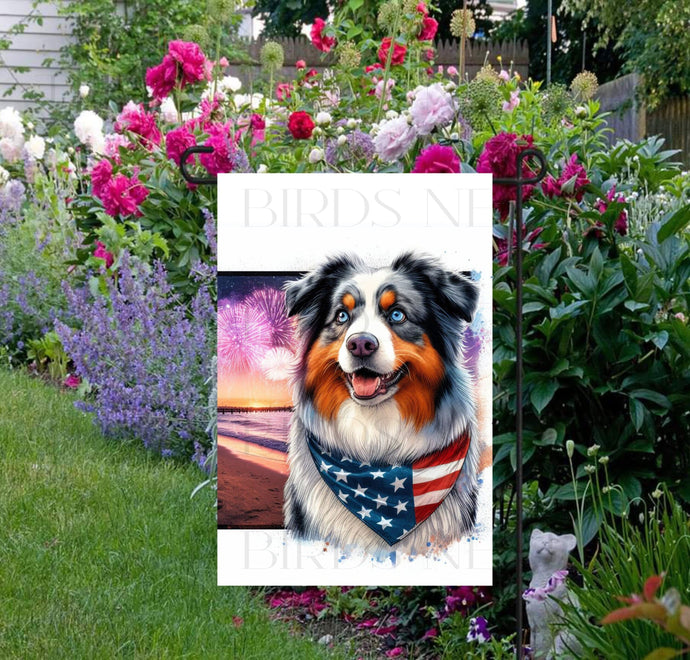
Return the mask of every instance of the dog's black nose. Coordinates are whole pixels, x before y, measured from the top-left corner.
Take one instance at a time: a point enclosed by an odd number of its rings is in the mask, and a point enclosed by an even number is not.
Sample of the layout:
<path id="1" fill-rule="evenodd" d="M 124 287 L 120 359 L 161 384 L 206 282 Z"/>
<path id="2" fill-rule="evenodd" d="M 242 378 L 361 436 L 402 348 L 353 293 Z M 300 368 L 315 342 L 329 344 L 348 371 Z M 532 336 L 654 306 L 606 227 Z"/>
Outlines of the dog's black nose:
<path id="1" fill-rule="evenodd" d="M 347 342 L 347 349 L 356 357 L 367 357 L 373 354 L 377 350 L 379 345 L 376 337 L 368 333 L 357 333 L 350 337 Z"/>

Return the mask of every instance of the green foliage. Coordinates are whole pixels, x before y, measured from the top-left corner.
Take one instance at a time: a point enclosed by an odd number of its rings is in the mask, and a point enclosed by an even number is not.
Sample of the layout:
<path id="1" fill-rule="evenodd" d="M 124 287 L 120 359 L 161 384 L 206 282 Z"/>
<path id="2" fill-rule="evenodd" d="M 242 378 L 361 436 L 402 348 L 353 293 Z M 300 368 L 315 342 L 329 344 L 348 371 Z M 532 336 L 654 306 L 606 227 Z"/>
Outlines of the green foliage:
<path id="1" fill-rule="evenodd" d="M 562 447 L 566 439 L 573 439 L 580 457 L 595 443 L 610 457 L 610 477 L 622 486 L 622 500 L 615 502 L 615 511 L 663 477 L 684 501 L 690 501 L 686 476 L 690 454 L 687 447 L 690 370 L 690 331 L 685 323 L 690 299 L 690 242 L 687 236 L 673 233 L 688 222 L 689 206 L 651 225 L 644 238 L 627 244 L 618 240 L 613 227 L 623 205 L 610 203 L 605 213 L 587 212 L 577 215 L 572 226 L 560 227 L 548 209 L 528 214 L 528 226 L 543 227 L 539 239 L 549 247 L 525 255 L 524 315 L 525 426 L 524 449 L 525 479 L 537 478 L 547 497 L 556 502 L 573 501 L 575 494 L 569 480 Z M 495 307 L 494 372 L 499 389 L 495 417 L 499 428 L 506 428 L 514 413 L 515 308 L 514 267 L 496 269 L 494 295 Z M 500 447 L 495 459 L 494 481 L 499 484 L 512 476 L 511 455 Z M 582 232 L 594 221 L 603 222 L 602 239 L 591 235 L 582 241 Z M 577 469 L 581 495 L 588 477 L 581 461 Z M 591 510 L 584 515 L 590 519 L 588 541 L 596 530 L 596 521 Z M 512 432 L 495 438 L 495 443 L 509 447 Z"/>
<path id="2" fill-rule="evenodd" d="M 680 649 L 679 644 L 672 634 L 643 620 L 629 620 L 603 627 L 598 625 L 608 613 L 621 606 L 618 596 L 626 597 L 639 592 L 647 577 L 664 574 L 664 590 L 676 589 L 683 600 L 687 601 L 690 596 L 690 528 L 687 514 L 668 492 L 657 488 L 650 496 L 637 499 L 634 507 L 625 506 L 621 516 L 611 514 L 615 499 L 622 493 L 620 484 L 611 483 L 608 477 L 599 476 L 600 466 L 591 483 L 587 499 L 604 521 L 597 535 L 597 552 L 588 563 L 575 562 L 582 575 L 583 585 L 570 587 L 577 599 L 576 604 L 565 604 L 563 627 L 572 633 L 584 648 L 582 658 L 620 657 L 641 658 L 661 647 Z"/>
<path id="3" fill-rule="evenodd" d="M 70 358 L 66 355 L 59 337 L 54 331 L 49 331 L 42 338 L 28 341 L 27 359 L 33 362 L 38 373 L 47 373 L 53 381 L 61 381 L 65 379 Z"/>
<path id="4" fill-rule="evenodd" d="M 69 17 L 74 39 L 62 48 L 57 64 L 65 69 L 74 99 L 67 104 L 54 104 L 43 98 L 35 98 L 51 109 L 51 121 L 59 120 L 69 126 L 76 111 L 84 106 L 103 115 L 107 114 L 110 100 L 122 105 L 131 99 L 148 99 L 145 82 L 146 69 L 159 63 L 171 40 L 188 38 L 188 27 L 200 24 L 207 38 L 208 57 L 217 59 L 217 52 L 222 44 L 224 54 L 229 57 L 239 49 L 234 44 L 234 38 L 240 18 L 238 14 L 225 12 L 208 12 L 205 2 L 190 3 L 185 0 L 133 0 L 117 3 L 112 0 L 58 0 L 59 15 Z M 25 27 L 31 21 L 41 22 L 41 6 L 48 0 L 34 0 L 34 11 L 17 25 Z M 79 87 L 86 83 L 90 88 L 87 100 L 79 100 Z"/>
<path id="5" fill-rule="evenodd" d="M 690 92 L 690 33 L 687 28 L 690 17 L 690 6 L 687 2 L 646 0 L 633 3 L 620 3 L 613 0 L 565 0 L 564 5 L 569 12 L 578 12 L 588 20 L 597 22 L 599 38 L 596 47 L 614 45 L 625 61 L 625 69 L 643 74 L 643 94 L 650 109 L 657 107 L 665 98 L 684 95 Z"/>
<path id="6" fill-rule="evenodd" d="M 314 2 L 298 2 L 282 0 L 256 0 L 253 10 L 253 15 L 263 19 L 265 27 L 262 33 L 266 36 L 275 37 L 280 36 L 295 37 L 300 35 L 303 26 L 312 23 L 316 17 L 322 17 L 325 21 L 334 7 L 334 3 L 330 3 L 326 0 L 318 0 Z M 363 12 L 365 16 L 372 15 L 368 12 Z M 370 3 L 374 0 L 364 0 Z"/>

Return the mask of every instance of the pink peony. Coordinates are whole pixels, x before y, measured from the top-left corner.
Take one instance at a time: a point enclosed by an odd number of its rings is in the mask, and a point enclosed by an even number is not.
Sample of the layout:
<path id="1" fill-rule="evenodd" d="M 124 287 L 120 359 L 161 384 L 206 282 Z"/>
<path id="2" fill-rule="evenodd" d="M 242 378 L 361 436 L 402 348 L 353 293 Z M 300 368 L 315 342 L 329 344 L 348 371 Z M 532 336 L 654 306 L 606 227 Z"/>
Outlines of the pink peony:
<path id="1" fill-rule="evenodd" d="M 184 125 L 168 132 L 165 137 L 166 153 L 168 159 L 173 160 L 179 166 L 182 154 L 187 149 L 196 145 L 196 139 L 192 133 Z M 185 162 L 192 162 L 194 158 L 190 155 Z"/>
<path id="2" fill-rule="evenodd" d="M 431 144 L 421 151 L 414 163 L 413 173 L 460 173 L 460 160 L 452 147 L 435 144 Z"/>
<path id="3" fill-rule="evenodd" d="M 132 101 L 129 101 L 118 116 L 115 123 L 115 130 L 119 132 L 128 131 L 140 136 L 140 141 L 146 148 L 150 149 L 155 145 L 160 145 L 162 136 L 157 126 L 155 115 L 146 112 L 142 104 L 136 104 Z"/>
<path id="4" fill-rule="evenodd" d="M 113 170 L 112 165 L 108 159 L 102 159 L 93 166 L 90 173 L 93 193 L 96 197 L 101 198 L 103 190 L 112 178 Z"/>
<path id="5" fill-rule="evenodd" d="M 393 48 L 393 53 L 391 59 L 391 65 L 403 65 L 407 49 L 405 45 L 394 43 Z M 380 63 L 385 67 L 391 46 L 391 38 L 386 36 L 383 40 L 378 50 L 378 58 Z"/>
<path id="6" fill-rule="evenodd" d="M 114 256 L 111 252 L 107 251 L 105 246 L 101 241 L 96 241 L 96 248 L 94 251 L 93 256 L 104 260 L 106 268 L 110 268 L 114 261 Z"/>
<path id="7" fill-rule="evenodd" d="M 288 129 L 293 137 L 296 139 L 307 139 L 311 137 L 315 125 L 309 113 L 302 111 L 296 111 L 291 114 L 288 119 Z"/>
<path id="8" fill-rule="evenodd" d="M 65 387 L 73 389 L 78 388 L 81 383 L 81 378 L 74 374 L 70 374 L 64 381 L 63 383 Z"/>
<path id="9" fill-rule="evenodd" d="M 423 20 L 422 25 L 420 32 L 416 38 L 420 41 L 429 41 L 433 40 L 437 32 L 438 28 L 438 22 L 434 19 L 430 17 L 426 16 Z"/>
<path id="10" fill-rule="evenodd" d="M 410 114 L 414 125 L 419 135 L 429 135 L 433 130 L 449 125 L 455 117 L 455 106 L 451 95 L 445 91 L 439 82 L 426 87 L 418 87 L 415 91 L 415 97 L 410 108 Z"/>
<path id="11" fill-rule="evenodd" d="M 153 91 L 154 99 L 161 100 L 167 96 L 178 84 L 180 89 L 188 84 L 203 80 L 210 80 L 212 64 L 207 59 L 200 47 L 194 42 L 178 41 L 169 42 L 167 53 L 160 64 L 147 70 L 146 77 L 146 83 Z"/>
<path id="12" fill-rule="evenodd" d="M 214 148 L 213 152 L 209 154 L 201 154 L 200 159 L 201 163 L 207 170 L 212 175 L 231 172 L 235 169 L 238 156 L 238 149 L 235 143 L 235 139 L 232 122 L 228 122 L 224 124 L 220 123 L 208 125 L 207 132 L 209 135 L 208 139 L 204 142 L 204 146 L 209 146 Z"/>
<path id="13" fill-rule="evenodd" d="M 458 71 L 456 67 L 452 65 L 447 67 L 447 72 L 449 76 L 453 77 L 458 75 Z"/>
<path id="14" fill-rule="evenodd" d="M 142 216 L 139 205 L 145 200 L 149 193 L 148 189 L 140 183 L 136 175 L 130 178 L 120 173 L 109 181 L 102 191 L 101 197 L 106 213 L 114 217 L 131 215 Z"/>
<path id="15" fill-rule="evenodd" d="M 121 164 L 120 148 L 134 148 L 134 146 L 126 136 L 118 133 L 111 133 L 104 136 L 104 154 L 113 159 L 116 163 Z"/>
<path id="16" fill-rule="evenodd" d="M 533 136 L 525 135 L 519 138 L 516 134 L 501 132 L 487 141 L 477 162 L 476 171 L 480 173 L 491 173 L 496 178 L 514 178 L 517 174 L 517 157 L 519 153 L 533 146 Z M 509 209 L 509 201 L 516 201 L 516 189 L 511 186 L 493 184 L 493 205 L 499 212 L 502 219 L 507 217 Z M 534 186 L 526 184 L 523 188 L 523 201 L 527 199 L 532 193 Z M 523 177 L 526 178 L 534 173 L 523 163 Z"/>
<path id="17" fill-rule="evenodd" d="M 312 26 L 310 34 L 313 45 L 319 50 L 323 52 L 329 52 L 336 42 L 335 38 L 323 35 L 323 30 L 326 24 L 322 18 L 316 18 Z"/>
<path id="18" fill-rule="evenodd" d="M 302 70 L 302 69 L 306 68 L 306 64 L 305 60 L 301 59 L 296 61 L 295 66 L 298 70 Z"/>
<path id="19" fill-rule="evenodd" d="M 400 116 L 394 119 L 389 120 L 381 124 L 379 131 L 373 141 L 376 152 L 385 162 L 394 162 L 406 154 L 417 137 L 417 133 L 414 127 L 409 124 L 405 116 Z"/>

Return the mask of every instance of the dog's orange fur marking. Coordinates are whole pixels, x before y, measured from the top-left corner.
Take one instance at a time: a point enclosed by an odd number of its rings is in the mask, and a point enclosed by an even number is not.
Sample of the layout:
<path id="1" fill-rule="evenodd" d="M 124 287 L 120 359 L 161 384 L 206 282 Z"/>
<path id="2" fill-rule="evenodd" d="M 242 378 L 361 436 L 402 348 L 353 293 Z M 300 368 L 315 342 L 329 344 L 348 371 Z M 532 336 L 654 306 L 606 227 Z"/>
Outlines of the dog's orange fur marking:
<path id="1" fill-rule="evenodd" d="M 379 299 L 379 303 L 382 309 L 386 312 L 396 301 L 396 295 L 395 291 L 391 289 L 387 289 L 387 290 L 383 292 Z"/>
<path id="2" fill-rule="evenodd" d="M 354 296 L 350 293 L 346 293 L 342 299 L 342 303 L 350 312 L 354 309 L 356 302 Z"/>
<path id="3" fill-rule="evenodd" d="M 330 420 L 334 419 L 342 403 L 349 398 L 349 393 L 341 370 L 338 363 L 338 354 L 340 347 L 340 342 L 335 342 L 328 344 L 324 344 L 319 341 L 313 345 L 309 352 L 306 365 L 305 388 L 307 392 L 312 398 L 317 411 L 325 418 Z"/>
<path id="4" fill-rule="evenodd" d="M 438 353 L 432 346 L 428 336 L 423 334 L 424 346 L 408 342 L 393 334 L 393 343 L 397 363 L 396 368 L 400 368 L 403 364 L 407 365 L 408 373 L 401 380 L 398 385 L 398 390 L 394 396 L 396 402 L 402 418 L 413 423 L 417 430 L 421 429 L 424 425 L 432 421 L 435 415 L 435 400 L 436 394 L 445 374 L 445 369 L 443 361 Z"/>

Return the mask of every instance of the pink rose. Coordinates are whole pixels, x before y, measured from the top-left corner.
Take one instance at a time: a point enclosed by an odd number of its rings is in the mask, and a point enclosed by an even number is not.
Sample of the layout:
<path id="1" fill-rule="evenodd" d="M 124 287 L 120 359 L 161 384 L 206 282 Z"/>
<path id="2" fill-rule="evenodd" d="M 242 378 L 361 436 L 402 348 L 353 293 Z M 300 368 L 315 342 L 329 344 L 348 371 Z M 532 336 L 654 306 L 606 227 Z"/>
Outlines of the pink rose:
<path id="1" fill-rule="evenodd" d="M 393 45 L 393 52 L 391 60 L 391 65 L 400 65 L 404 63 L 405 56 L 408 48 L 404 45 L 395 43 Z M 391 37 L 387 37 L 383 39 L 378 51 L 378 58 L 380 63 L 385 67 L 391 46 Z"/>
<path id="2" fill-rule="evenodd" d="M 414 163 L 413 173 L 460 173 L 460 160 L 452 147 L 435 144 L 431 144 L 421 151 Z"/>
<path id="3" fill-rule="evenodd" d="M 323 30 L 326 24 L 322 18 L 316 18 L 312 26 L 310 34 L 313 45 L 319 50 L 323 52 L 329 52 L 336 42 L 335 38 L 323 35 Z"/>
<path id="4" fill-rule="evenodd" d="M 429 41 L 433 40 L 437 32 L 438 28 L 438 22 L 434 19 L 430 17 L 426 16 L 423 20 L 421 30 L 417 37 L 418 41 Z"/>
<path id="5" fill-rule="evenodd" d="M 301 59 L 296 61 L 295 66 L 298 70 L 302 70 L 302 69 L 306 68 L 306 64 L 305 60 Z"/>
<path id="6" fill-rule="evenodd" d="M 519 105 L 520 101 L 519 96 L 519 90 L 513 90 L 510 95 L 510 100 L 503 103 L 502 109 L 506 112 L 511 112 Z"/>

